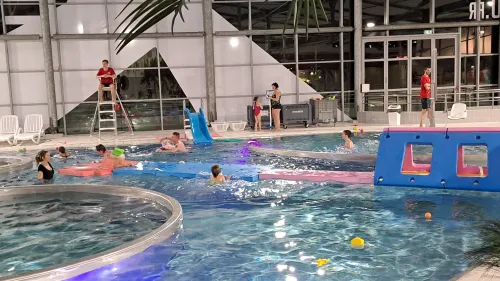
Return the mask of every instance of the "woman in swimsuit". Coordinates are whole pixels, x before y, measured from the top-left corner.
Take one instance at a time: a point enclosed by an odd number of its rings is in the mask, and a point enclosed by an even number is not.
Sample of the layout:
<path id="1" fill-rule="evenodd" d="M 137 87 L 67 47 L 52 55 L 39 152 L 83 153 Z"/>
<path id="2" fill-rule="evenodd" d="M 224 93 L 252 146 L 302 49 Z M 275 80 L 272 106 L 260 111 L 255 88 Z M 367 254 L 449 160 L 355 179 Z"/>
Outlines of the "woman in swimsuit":
<path id="1" fill-rule="evenodd" d="M 35 159 L 37 163 L 38 167 L 37 179 L 41 180 L 52 180 L 55 172 L 51 164 L 50 163 L 50 153 L 47 152 L 49 151 L 41 150 L 37 155 Z"/>
<path id="2" fill-rule="evenodd" d="M 282 106 L 281 105 L 280 101 L 281 97 L 281 93 L 278 88 L 279 88 L 279 86 L 276 82 L 272 84 L 272 88 L 274 92 L 273 96 L 271 98 L 272 118 L 273 118 L 274 126 L 274 130 L 279 131 L 280 129 L 280 114 Z"/>

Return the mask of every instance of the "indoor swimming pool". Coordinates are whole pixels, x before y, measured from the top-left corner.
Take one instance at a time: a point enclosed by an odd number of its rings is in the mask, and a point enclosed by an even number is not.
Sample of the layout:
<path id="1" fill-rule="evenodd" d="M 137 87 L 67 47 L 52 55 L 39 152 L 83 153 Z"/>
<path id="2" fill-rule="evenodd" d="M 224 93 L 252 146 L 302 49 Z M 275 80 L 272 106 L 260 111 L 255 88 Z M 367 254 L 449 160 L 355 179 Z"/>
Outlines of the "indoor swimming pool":
<path id="1" fill-rule="evenodd" d="M 311 281 L 315 280 L 350 281 L 450 280 L 471 266 L 464 258 L 463 253 L 479 243 L 474 225 L 484 219 L 500 219 L 500 194 L 475 192 L 384 187 L 374 189 L 372 185 L 299 182 L 279 180 L 270 180 L 254 182 L 234 181 L 219 185 L 208 185 L 206 180 L 142 176 L 117 176 L 82 178 L 56 175 L 54 184 L 98 184 L 140 187 L 172 196 L 182 204 L 184 218 L 183 229 L 149 260 L 132 263 L 126 268 L 118 268 L 112 273 L 113 279 L 99 279 L 124 281 L 139 280 L 191 280 Z M 125 147 L 128 159 L 142 161 L 175 161 L 266 165 L 290 169 L 373 171 L 373 165 L 336 163 L 331 161 L 294 158 L 256 154 L 248 150 L 248 140 L 235 141 L 217 141 L 211 146 L 193 147 L 190 153 L 179 155 L 152 153 L 159 145 Z M 340 134 L 325 135 L 258 139 L 259 145 L 276 148 L 342 153 Z M 144 227 L 138 227 L 121 220 L 108 231 L 101 231 L 103 245 L 112 246 L 136 235 L 117 235 L 116 231 L 135 230 L 138 235 L 162 220 L 157 217 L 144 215 Z M 81 251 L 91 233 L 72 233 L 72 228 L 82 228 L 76 221 L 72 226 L 61 230 L 69 234 L 65 241 L 75 241 L 75 248 L 69 247 L 55 259 L 55 263 L 66 262 Z M 71 149 L 76 159 L 53 159 L 52 163 L 56 169 L 66 166 L 98 160 L 98 154 L 89 149 Z M 35 170 L 13 173 L 0 181 L 1 186 L 38 184 Z M 355 153 L 377 153 L 378 133 L 353 138 L 357 148 Z M 30 244 L 31 237 L 18 234 L 19 244 L 36 256 L 45 250 Z M 364 238 L 366 247 L 361 250 L 351 248 L 350 241 L 355 237 Z M 2 246 L 0 260 L 4 260 L 12 254 Z M 147 208 L 132 202 L 122 206 L 129 208 Z M 316 266 L 319 259 L 329 259 L 328 263 L 320 267 Z M 96 218 L 95 223 L 101 225 L 110 218 Z M 64 206 L 62 202 L 44 202 L 45 205 Z M 89 250 L 105 251 L 98 243 Z M 423 217 L 426 212 L 432 213 L 432 221 Z M 9 226 L 4 218 L 2 228 Z M 37 239 L 50 239 L 50 234 Z M 120 211 L 120 206 L 113 206 L 113 210 Z M 2 263 L 3 271 L 10 269 Z M 106 201 L 103 197 L 101 203 L 106 207 Z"/>

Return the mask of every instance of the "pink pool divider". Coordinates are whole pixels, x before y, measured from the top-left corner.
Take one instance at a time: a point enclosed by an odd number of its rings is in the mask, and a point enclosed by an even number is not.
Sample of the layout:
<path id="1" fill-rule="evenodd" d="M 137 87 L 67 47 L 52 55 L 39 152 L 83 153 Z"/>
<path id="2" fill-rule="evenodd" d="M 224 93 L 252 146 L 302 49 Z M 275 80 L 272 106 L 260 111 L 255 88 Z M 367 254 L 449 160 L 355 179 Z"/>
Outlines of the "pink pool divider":
<path id="1" fill-rule="evenodd" d="M 385 128 L 384 127 L 383 132 L 429 132 L 445 132 L 450 128 L 442 127 L 428 127 L 424 128 L 416 127 L 388 127 L 390 128 Z"/>
<path id="2" fill-rule="evenodd" d="M 373 183 L 373 172 L 358 172 L 336 171 L 310 170 L 282 170 L 279 169 L 275 170 L 265 170 L 260 172 L 259 177 L 261 180 L 276 179 L 300 181 L 329 182 L 356 183 L 364 183 L 369 184 Z"/>

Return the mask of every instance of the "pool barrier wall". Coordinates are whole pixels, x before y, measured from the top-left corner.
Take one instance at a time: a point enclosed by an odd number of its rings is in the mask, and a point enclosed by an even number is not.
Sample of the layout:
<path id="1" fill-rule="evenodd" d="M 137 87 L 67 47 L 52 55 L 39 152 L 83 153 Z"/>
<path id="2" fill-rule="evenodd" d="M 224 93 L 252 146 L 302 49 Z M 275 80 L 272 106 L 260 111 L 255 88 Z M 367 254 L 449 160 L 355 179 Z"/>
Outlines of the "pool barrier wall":
<path id="1" fill-rule="evenodd" d="M 386 128 L 381 135 L 375 168 L 374 179 L 374 185 L 381 186 L 420 187 L 429 188 L 486 191 L 500 191 L 500 173 L 495 171 L 500 171 L 500 129 L 494 128 L 424 128 L 420 129 L 414 128 Z M 432 153 L 429 163 L 417 164 L 413 162 L 412 147 L 419 145 L 432 146 Z M 484 146 L 487 150 L 486 155 L 473 155 L 478 159 L 484 161 L 476 161 L 471 165 L 466 165 L 467 157 L 463 151 L 463 146 Z"/>
<path id="2" fill-rule="evenodd" d="M 66 280 L 103 267 L 114 264 L 133 256 L 139 254 L 147 249 L 163 243 L 177 232 L 182 226 L 182 222 L 183 218 L 181 205 L 173 198 L 164 194 L 148 190 L 133 187 L 100 185 L 40 185 L 36 186 L 26 186 L 6 188 L 0 188 L 1 196 L 12 196 L 28 194 L 47 193 L 83 192 L 124 197 L 130 197 L 143 199 L 156 203 L 158 208 L 168 210 L 171 214 L 167 221 L 159 227 L 153 231 L 132 241 L 106 251 L 70 262 L 45 268 L 41 270 L 33 271 L 19 275 L 0 278 L 0 281 L 51 281 Z"/>

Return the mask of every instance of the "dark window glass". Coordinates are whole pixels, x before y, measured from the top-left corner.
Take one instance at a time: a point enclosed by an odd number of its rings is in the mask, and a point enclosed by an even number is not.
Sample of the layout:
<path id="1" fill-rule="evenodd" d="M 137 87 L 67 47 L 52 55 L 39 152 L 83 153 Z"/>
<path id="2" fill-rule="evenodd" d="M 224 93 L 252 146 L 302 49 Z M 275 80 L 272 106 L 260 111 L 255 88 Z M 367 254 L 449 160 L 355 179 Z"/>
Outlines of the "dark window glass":
<path id="1" fill-rule="evenodd" d="M 461 84 L 464 85 L 474 85 L 476 84 L 475 79 L 476 81 L 475 69 L 476 57 L 463 57 L 461 63 Z"/>
<path id="2" fill-rule="evenodd" d="M 183 119 L 184 121 L 183 108 L 183 100 L 170 100 L 168 101 L 162 101 L 163 117 L 163 122 L 164 130 L 182 129 L 184 124 Z M 190 103 L 186 101 L 186 108 L 190 109 L 190 112 L 194 110 Z"/>
<path id="3" fill-rule="evenodd" d="M 122 103 L 125 109 L 135 131 L 142 131 L 161 130 L 161 118 L 160 103 L 157 101 L 131 102 Z M 126 121 L 122 115 L 121 111 L 117 112 L 118 126 L 118 130 L 127 130 Z"/>
<path id="4" fill-rule="evenodd" d="M 292 35 L 265 35 L 261 36 L 252 36 L 252 40 L 261 48 L 269 54 L 279 62 L 281 63 L 290 62 L 295 62 L 295 54 L 294 39 Z M 256 54 L 254 54 L 254 63 L 262 63 L 256 58 Z"/>
<path id="5" fill-rule="evenodd" d="M 474 1 L 460 1 L 456 0 L 452 1 L 440 1 L 438 0 L 434 2 L 436 7 L 435 10 L 435 16 L 436 22 L 451 22 L 470 21 L 470 12 L 469 3 Z"/>
<path id="6" fill-rule="evenodd" d="M 430 23 L 430 1 L 407 1 L 389 0 L 389 24 L 400 24 L 423 23 Z"/>
<path id="7" fill-rule="evenodd" d="M 388 57 L 389 59 L 402 58 L 406 58 L 408 55 L 407 48 L 408 50 L 408 43 L 407 39 L 402 41 L 389 41 L 388 44 Z"/>
<path id="8" fill-rule="evenodd" d="M 383 59 L 384 57 L 384 42 L 366 42 L 365 45 L 365 59 Z"/>
<path id="9" fill-rule="evenodd" d="M 152 99 L 158 99 L 160 95 L 159 94 L 159 78 L 157 69 L 142 69 L 138 70 L 126 70 L 122 71 L 118 77 L 117 82 L 117 88 L 121 99 L 124 100 Z"/>
<path id="10" fill-rule="evenodd" d="M 249 30 L 248 23 L 249 17 L 248 12 L 249 8 L 248 2 L 236 2 L 232 3 L 213 3 L 212 6 L 214 11 L 215 11 L 239 30 Z"/>
<path id="11" fill-rule="evenodd" d="M 319 92 L 340 91 L 341 76 L 340 71 L 340 63 L 320 63 L 316 64 L 299 64 L 299 78 L 309 85 L 314 89 Z"/>
<path id="12" fill-rule="evenodd" d="M 283 29 L 287 14 L 288 11 L 292 2 L 290 1 L 270 1 L 268 2 L 251 2 L 252 23 L 252 29 L 256 30 L 279 29 Z M 289 21 L 288 28 L 293 28 L 292 20 Z"/>
<path id="13" fill-rule="evenodd" d="M 475 54 L 475 45 L 476 47 L 475 41 L 476 35 L 475 37 L 476 32 L 476 28 L 474 27 L 462 27 L 461 38 L 461 54 Z"/>
<path id="14" fill-rule="evenodd" d="M 368 1 L 362 1 L 363 22 L 365 25 L 370 22 L 380 25 L 383 24 L 384 20 L 384 4 L 385 0 L 372 0 Z"/>
<path id="15" fill-rule="evenodd" d="M 353 36 L 353 34 L 349 32 L 344 32 L 343 36 L 344 52 L 344 60 L 352 60 L 354 59 L 353 52 L 354 45 L 352 40 Z"/>
<path id="16" fill-rule="evenodd" d="M 480 84 L 498 84 L 498 65 L 499 59 L 498 55 L 493 55 L 495 56 L 481 56 L 480 59 Z"/>
<path id="17" fill-rule="evenodd" d="M 384 87 L 384 64 L 381 60 L 380 62 L 365 62 L 365 82 L 366 84 L 370 84 L 370 90 L 376 90 L 383 89 Z"/>
<path id="18" fill-rule="evenodd" d="M 352 62 L 344 62 L 344 91 L 353 90 L 354 90 L 354 82 L 353 84 L 354 78 L 354 63 Z"/>
<path id="19" fill-rule="evenodd" d="M 431 40 L 412 40 L 412 57 L 430 57 L 431 55 Z"/>
<path id="20" fill-rule="evenodd" d="M 437 62 L 437 85 L 440 86 L 454 86 L 455 64 L 455 59 L 451 58 L 447 59 L 438 59 Z"/>
<path id="21" fill-rule="evenodd" d="M 340 50 L 339 33 L 329 33 L 325 34 L 319 33 L 317 34 L 310 34 L 307 36 L 302 34 L 298 35 L 299 43 L 298 42 L 299 61 L 327 61 L 340 60 Z"/>
<path id="22" fill-rule="evenodd" d="M 480 53 L 483 54 L 489 54 L 498 53 L 498 42 L 499 30 L 498 26 L 490 26 L 486 27 L 481 27 L 480 30 Z"/>
<path id="23" fill-rule="evenodd" d="M 406 60 L 399 60 L 397 61 L 389 61 L 388 64 L 388 78 L 389 86 L 388 84 L 389 89 L 393 89 L 406 88 L 407 86 L 408 65 L 408 61 Z"/>

